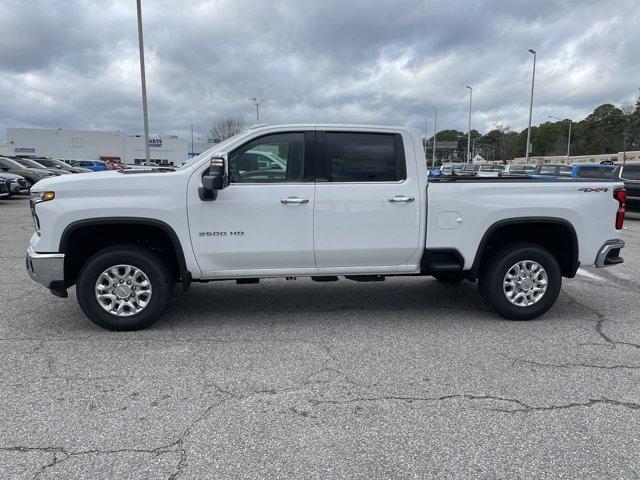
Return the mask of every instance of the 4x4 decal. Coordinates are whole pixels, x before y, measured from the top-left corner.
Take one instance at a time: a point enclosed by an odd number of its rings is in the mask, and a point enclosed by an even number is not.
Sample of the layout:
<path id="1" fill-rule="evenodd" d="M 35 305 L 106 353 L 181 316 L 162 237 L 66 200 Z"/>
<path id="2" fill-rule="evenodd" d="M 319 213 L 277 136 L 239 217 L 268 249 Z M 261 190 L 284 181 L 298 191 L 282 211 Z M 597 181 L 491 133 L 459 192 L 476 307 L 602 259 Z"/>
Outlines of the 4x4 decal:
<path id="1" fill-rule="evenodd" d="M 605 192 L 609 191 L 609 188 L 607 187 L 586 187 L 578 189 L 578 191 L 581 191 L 589 193 L 590 192 Z"/>

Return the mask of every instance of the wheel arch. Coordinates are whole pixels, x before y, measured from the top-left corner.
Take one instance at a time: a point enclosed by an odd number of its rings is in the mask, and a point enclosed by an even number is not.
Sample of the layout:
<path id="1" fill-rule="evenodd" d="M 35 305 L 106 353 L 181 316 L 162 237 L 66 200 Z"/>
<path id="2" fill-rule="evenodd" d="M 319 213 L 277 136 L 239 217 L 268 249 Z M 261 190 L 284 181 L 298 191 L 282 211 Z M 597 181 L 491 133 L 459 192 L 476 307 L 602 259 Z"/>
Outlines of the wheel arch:
<path id="1" fill-rule="evenodd" d="M 80 266 L 76 263 L 86 261 L 87 252 L 94 253 L 98 250 L 114 243 L 147 242 L 154 246 L 161 246 L 170 257 L 170 265 L 176 276 L 176 281 L 180 281 L 186 291 L 191 281 L 191 274 L 187 268 L 183 249 L 175 230 L 167 223 L 158 219 L 138 217 L 101 217 L 97 218 L 79 220 L 68 225 L 63 232 L 60 242 L 59 251 L 69 256 L 72 261 L 67 262 L 65 256 L 65 282 L 70 285 L 74 282 Z M 75 253 L 72 246 L 76 240 L 82 239 L 86 241 L 86 237 L 96 234 L 104 233 L 106 227 L 117 227 L 123 230 L 124 234 L 120 236 L 113 234 L 97 239 L 95 248 L 84 249 L 81 254 Z M 74 252 L 78 262 L 73 262 Z"/>
<path id="2" fill-rule="evenodd" d="M 575 229 L 571 223 L 565 219 L 556 217 L 518 217 L 500 220 L 491 225 L 484 234 L 479 244 L 471 270 L 471 275 L 476 278 L 483 260 L 487 254 L 494 248 L 509 242 L 524 241 L 537 244 L 550 250 L 559 262 L 563 276 L 570 278 L 574 277 L 579 266 L 579 246 L 578 239 Z M 547 235 L 552 232 L 559 235 L 553 238 Z"/>

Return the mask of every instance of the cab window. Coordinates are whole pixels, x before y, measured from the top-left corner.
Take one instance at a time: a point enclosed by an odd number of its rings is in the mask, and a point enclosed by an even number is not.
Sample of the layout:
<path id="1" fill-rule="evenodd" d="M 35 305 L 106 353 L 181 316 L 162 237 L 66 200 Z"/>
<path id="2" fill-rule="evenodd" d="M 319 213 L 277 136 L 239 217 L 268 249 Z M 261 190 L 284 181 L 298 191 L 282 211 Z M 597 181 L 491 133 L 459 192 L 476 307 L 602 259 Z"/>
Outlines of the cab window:
<path id="1" fill-rule="evenodd" d="M 229 156 L 229 171 L 230 183 L 263 183 L 286 182 L 301 182 L 303 178 L 303 165 L 305 153 L 305 142 L 304 133 L 299 132 L 283 133 L 264 136 L 253 140 L 234 151 Z"/>

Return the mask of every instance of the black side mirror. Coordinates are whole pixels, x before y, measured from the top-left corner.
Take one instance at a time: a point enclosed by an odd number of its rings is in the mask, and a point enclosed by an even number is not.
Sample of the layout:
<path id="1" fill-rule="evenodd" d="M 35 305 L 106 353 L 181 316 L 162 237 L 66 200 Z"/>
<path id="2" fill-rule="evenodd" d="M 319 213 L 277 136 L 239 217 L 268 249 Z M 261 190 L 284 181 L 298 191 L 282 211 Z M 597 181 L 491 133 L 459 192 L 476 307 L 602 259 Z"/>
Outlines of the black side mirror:
<path id="1" fill-rule="evenodd" d="M 228 158 L 227 154 L 222 154 L 211 158 L 211 165 L 208 172 L 202 178 L 202 187 L 199 188 L 199 195 L 202 201 L 211 201 L 217 198 L 218 191 L 222 190 L 229 185 L 228 164 Z"/>

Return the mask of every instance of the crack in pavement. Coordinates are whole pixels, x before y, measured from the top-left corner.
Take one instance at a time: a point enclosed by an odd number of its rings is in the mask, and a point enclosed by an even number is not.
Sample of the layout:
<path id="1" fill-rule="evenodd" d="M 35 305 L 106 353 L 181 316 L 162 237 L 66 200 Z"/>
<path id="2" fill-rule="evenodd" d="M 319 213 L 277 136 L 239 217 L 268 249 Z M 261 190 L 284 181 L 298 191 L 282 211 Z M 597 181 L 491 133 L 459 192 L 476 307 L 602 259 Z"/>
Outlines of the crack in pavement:
<path id="1" fill-rule="evenodd" d="M 640 349 L 640 344 L 612 339 L 604 330 L 604 325 L 606 321 L 614 322 L 611 320 L 606 318 L 606 314 L 592 307 L 581 302 L 569 293 L 564 294 L 569 297 L 574 305 L 577 305 L 596 317 L 595 322 L 595 331 L 601 339 L 605 341 L 605 344 L 614 348 L 619 345 L 629 346 L 633 348 Z M 584 343 L 580 346 L 589 345 L 593 345 L 593 343 Z"/>
<path id="2" fill-rule="evenodd" d="M 587 363 L 570 363 L 572 362 L 553 364 L 555 363 L 548 363 L 502 355 L 505 358 L 512 361 L 512 367 L 517 363 L 529 364 L 540 367 L 555 368 L 570 368 L 574 367 L 579 368 L 590 368 L 607 370 L 628 369 L 632 370 L 635 369 L 640 369 L 640 365 L 603 365 Z"/>
<path id="3" fill-rule="evenodd" d="M 415 402 L 430 402 L 434 403 L 458 399 L 474 401 L 481 401 L 485 400 L 502 402 L 514 404 L 519 408 L 510 409 L 490 408 L 485 408 L 486 411 L 493 411 L 505 413 L 526 413 L 533 412 L 562 410 L 583 407 L 589 407 L 601 404 L 619 406 L 636 410 L 640 410 L 640 404 L 631 402 L 624 402 L 606 398 L 594 399 L 590 399 L 585 402 L 572 402 L 565 404 L 556 405 L 536 406 L 530 405 L 520 400 L 511 398 L 488 395 L 454 394 L 437 397 L 397 396 L 362 397 L 346 400 L 327 400 L 313 399 L 309 402 L 313 404 L 326 404 L 342 405 L 358 403 L 388 401 Z"/>

